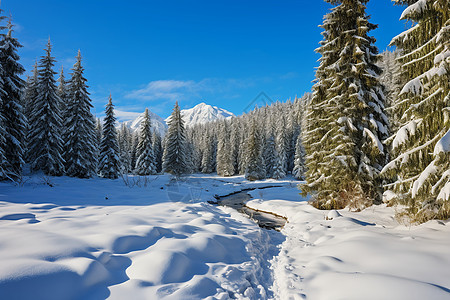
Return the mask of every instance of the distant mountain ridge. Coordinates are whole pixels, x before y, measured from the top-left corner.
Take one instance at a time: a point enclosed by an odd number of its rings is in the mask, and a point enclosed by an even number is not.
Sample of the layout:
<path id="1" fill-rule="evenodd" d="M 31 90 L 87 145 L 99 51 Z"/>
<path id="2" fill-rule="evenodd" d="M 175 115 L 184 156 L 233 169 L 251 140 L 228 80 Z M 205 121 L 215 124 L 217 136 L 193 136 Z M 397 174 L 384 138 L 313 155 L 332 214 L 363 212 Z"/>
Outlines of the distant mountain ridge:
<path id="1" fill-rule="evenodd" d="M 198 124 L 204 124 L 210 122 L 231 118 L 235 116 L 234 114 L 224 109 L 204 103 L 201 103 L 192 108 L 181 110 L 181 115 L 186 127 L 191 127 Z M 134 132 L 134 131 L 139 129 L 141 121 L 143 120 L 143 113 L 127 112 L 116 110 L 116 115 L 120 125 L 123 123 Z M 164 136 L 168 128 L 167 123 L 170 117 L 163 119 L 158 115 L 150 111 L 149 110 L 152 128 L 156 129 L 162 137 Z"/>
<path id="2" fill-rule="evenodd" d="M 205 103 L 201 103 L 190 109 L 181 110 L 181 115 L 186 127 L 191 127 L 198 124 L 204 124 L 210 122 L 231 118 L 235 116 L 234 114 L 224 109 L 220 108 L 216 106 L 212 106 Z M 166 123 L 169 121 L 170 117 L 165 119 Z"/>
<path id="3" fill-rule="evenodd" d="M 124 124 L 133 132 L 139 129 L 139 128 L 144 116 L 144 112 L 142 113 L 132 113 L 120 111 L 116 110 L 116 115 L 119 117 L 117 118 L 120 124 L 120 126 Z M 151 123 L 151 127 L 157 131 L 161 136 L 164 136 L 168 128 L 166 122 L 158 114 L 154 113 L 149 110 L 149 112 Z"/>

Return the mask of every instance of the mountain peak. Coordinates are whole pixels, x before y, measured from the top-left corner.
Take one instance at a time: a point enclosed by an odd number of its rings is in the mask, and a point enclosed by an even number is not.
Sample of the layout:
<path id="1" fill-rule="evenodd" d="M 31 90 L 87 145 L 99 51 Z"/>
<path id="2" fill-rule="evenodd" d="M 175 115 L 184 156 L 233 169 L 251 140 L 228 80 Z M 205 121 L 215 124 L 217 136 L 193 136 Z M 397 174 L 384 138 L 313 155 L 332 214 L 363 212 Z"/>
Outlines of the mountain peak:
<path id="1" fill-rule="evenodd" d="M 219 120 L 227 119 L 235 116 L 234 114 L 224 109 L 219 108 L 216 106 L 212 106 L 202 102 L 190 109 L 181 110 L 181 115 L 186 127 L 190 127 L 199 124 L 203 124 L 214 121 Z M 168 121 L 170 117 L 166 119 L 166 123 Z"/>

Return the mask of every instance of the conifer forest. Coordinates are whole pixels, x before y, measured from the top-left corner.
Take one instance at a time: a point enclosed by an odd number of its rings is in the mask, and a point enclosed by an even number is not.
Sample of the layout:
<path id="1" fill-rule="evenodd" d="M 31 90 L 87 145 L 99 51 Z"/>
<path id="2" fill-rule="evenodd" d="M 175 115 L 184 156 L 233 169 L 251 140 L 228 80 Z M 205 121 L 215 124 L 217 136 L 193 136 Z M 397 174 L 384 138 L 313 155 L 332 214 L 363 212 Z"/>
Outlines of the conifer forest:
<path id="1" fill-rule="evenodd" d="M 138 119 L 119 122 L 114 91 L 101 96 L 106 106 L 95 109 L 86 72 L 83 51 L 74 51 L 75 63 L 71 69 L 58 68 L 51 37 L 31 68 L 26 70 L 19 56 L 24 47 L 16 37 L 16 27 L 11 16 L 0 9 L 0 246 L 0 261 L 5 268 L 0 273 L 0 299 L 418 299 L 449 299 L 450 195 L 450 2 L 446 0 L 393 0 L 391 4 L 403 8 L 400 18 L 406 26 L 398 36 L 392 36 L 388 50 L 378 49 L 374 35 L 378 25 L 371 22 L 371 16 L 381 12 L 368 12 L 369 0 L 324 0 L 330 7 L 320 25 L 322 39 L 315 50 L 319 58 L 311 91 L 294 97 L 254 106 L 248 111 L 237 116 L 203 103 L 189 110 L 183 109 L 183 99 L 168 100 L 173 110 L 165 121 L 144 106 Z M 279 228 L 273 222 L 283 222 Z"/>

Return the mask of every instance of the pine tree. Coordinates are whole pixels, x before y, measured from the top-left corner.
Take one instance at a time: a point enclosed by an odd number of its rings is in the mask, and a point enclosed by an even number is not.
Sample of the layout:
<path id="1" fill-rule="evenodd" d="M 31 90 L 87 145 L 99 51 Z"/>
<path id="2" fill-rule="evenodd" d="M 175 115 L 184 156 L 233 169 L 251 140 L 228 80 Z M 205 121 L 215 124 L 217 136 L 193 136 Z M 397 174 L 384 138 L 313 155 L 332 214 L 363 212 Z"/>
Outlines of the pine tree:
<path id="1" fill-rule="evenodd" d="M 63 115 L 63 116 L 68 117 L 70 113 L 67 110 L 68 94 L 67 83 L 65 79 L 63 66 L 61 68 L 60 75 L 57 81 L 58 82 L 57 95 L 60 97 L 61 101 L 61 107 L 60 109 Z"/>
<path id="2" fill-rule="evenodd" d="M 29 120 L 38 94 L 38 66 L 35 62 L 32 73 L 29 77 L 28 75 L 24 90 L 22 100 L 23 111 L 25 116 L 27 120 Z M 29 127 L 29 124 L 26 125 Z"/>
<path id="3" fill-rule="evenodd" d="M 280 179 L 286 177 L 287 167 L 287 151 L 289 143 L 289 140 L 286 134 L 286 122 L 284 116 L 279 119 L 277 131 L 276 146 L 276 150 L 274 154 L 275 160 L 272 178 L 276 179 Z"/>
<path id="4" fill-rule="evenodd" d="M 96 154 L 97 162 L 100 155 L 100 145 L 102 140 L 103 132 L 103 127 L 102 122 L 100 118 L 98 118 L 96 119 L 95 132 L 95 145 L 97 145 L 96 150 Z M 98 169 L 98 163 L 97 165 L 97 171 Z"/>
<path id="5" fill-rule="evenodd" d="M 120 159 L 122 168 L 121 172 L 125 174 L 129 173 L 134 169 L 131 165 L 131 137 L 132 135 L 130 130 L 126 124 L 122 123 L 121 127 L 118 134 L 118 142 L 120 155 Z"/>
<path id="6" fill-rule="evenodd" d="M 261 142 L 260 137 L 254 120 L 250 126 L 250 130 L 248 138 L 246 142 L 246 149 L 245 158 L 246 162 L 245 177 L 246 179 L 251 181 L 264 179 L 266 175 L 264 165 L 261 148 Z"/>
<path id="7" fill-rule="evenodd" d="M 303 180 L 306 178 L 304 176 L 306 171 L 305 160 L 305 150 L 303 146 L 301 135 L 299 135 L 296 142 L 295 155 L 293 174 L 293 175 L 296 179 Z"/>
<path id="8" fill-rule="evenodd" d="M 220 176 L 230 176 L 234 175 L 234 167 L 232 159 L 231 149 L 230 136 L 226 122 L 221 122 L 221 125 L 219 125 L 218 141 L 217 156 L 217 174 Z"/>
<path id="9" fill-rule="evenodd" d="M 137 149 L 139 142 L 139 135 L 137 132 L 133 132 L 131 136 L 131 164 L 133 172 L 135 171 L 134 168 L 136 165 L 137 157 L 138 159 Z"/>
<path id="10" fill-rule="evenodd" d="M 77 60 L 72 70 L 72 74 L 69 87 L 67 110 L 68 114 L 65 121 L 65 150 L 66 172 L 68 176 L 83 178 L 90 178 L 96 174 L 97 162 L 96 158 L 97 150 L 95 124 L 95 119 L 91 112 L 92 105 L 87 89 L 86 80 L 83 75 L 84 69 L 81 64 L 82 57 L 80 51 L 78 51 Z"/>
<path id="11" fill-rule="evenodd" d="M 163 153 L 161 137 L 156 131 L 154 131 L 152 137 L 152 147 L 154 151 L 155 165 L 156 172 L 159 173 L 162 171 L 162 157 Z"/>
<path id="12" fill-rule="evenodd" d="M 204 150 L 201 164 L 202 166 L 202 173 L 209 174 L 213 172 L 214 170 L 214 146 L 213 139 L 212 135 L 210 131 L 208 131 L 204 138 Z"/>
<path id="13" fill-rule="evenodd" d="M 168 127 L 169 126 L 166 138 L 163 157 L 163 168 L 164 172 L 170 173 L 178 177 L 182 175 L 190 172 L 187 164 L 186 151 L 186 136 L 183 119 L 181 118 L 180 109 L 177 102 L 176 103 L 168 123 Z"/>
<path id="14" fill-rule="evenodd" d="M 116 120 L 114 113 L 114 107 L 112 103 L 112 98 L 110 94 L 108 105 L 106 105 L 105 115 L 102 138 L 100 145 L 99 164 L 99 175 L 104 178 L 116 179 L 119 176 L 121 167 L 119 155 L 119 148 L 117 140 L 117 134 L 115 126 Z"/>
<path id="15" fill-rule="evenodd" d="M 265 164 L 266 175 L 268 178 L 272 178 L 275 167 L 276 161 L 276 147 L 274 134 L 275 130 L 275 128 L 273 128 L 266 139 L 265 146 L 264 144 L 263 156 Z"/>
<path id="16" fill-rule="evenodd" d="M 152 138 L 151 125 L 150 118 L 148 109 L 146 108 L 142 122 L 139 134 L 139 143 L 137 147 L 137 159 L 135 169 L 136 174 L 145 176 L 146 175 L 156 174 L 156 169 L 154 163 L 155 159 L 154 154 L 152 147 L 152 143 L 151 136 Z"/>
<path id="17" fill-rule="evenodd" d="M 401 116 L 399 129 L 392 138 L 392 146 L 393 160 L 383 169 L 383 173 L 394 182 L 386 186 L 396 193 L 398 202 L 408 205 L 409 211 L 417 221 L 425 221 L 432 218 L 439 218 L 446 219 L 450 217 L 450 94 L 450 5 L 448 0 L 432 0 L 410 1 L 396 0 L 397 4 L 408 5 L 402 14 L 401 19 L 412 21 L 414 26 L 394 38 L 391 43 L 401 49 L 402 54 L 398 59 L 401 69 L 402 79 L 406 82 L 400 93 L 400 97 L 395 106 L 395 111 L 397 115 Z"/>
<path id="18" fill-rule="evenodd" d="M 397 50 L 393 52 L 388 51 L 383 52 L 381 57 L 380 66 L 383 71 L 382 75 L 380 76 L 380 80 L 381 84 L 385 87 L 386 105 L 386 110 L 388 113 L 389 121 L 391 130 L 397 130 L 400 124 L 401 117 L 396 109 L 396 105 L 399 100 L 399 95 L 401 90 L 402 84 L 401 79 L 402 77 L 400 72 L 401 68 L 400 64 L 398 62 L 397 58 L 400 54 L 400 51 Z"/>
<path id="19" fill-rule="evenodd" d="M 62 156 L 63 150 L 63 141 L 61 137 L 61 132 L 63 128 L 60 109 L 61 105 L 61 101 L 56 92 L 56 83 L 54 77 L 55 73 L 53 70 L 55 59 L 51 55 L 51 44 L 49 39 L 46 50 L 46 55 L 41 57 L 38 67 L 38 80 L 37 95 L 30 113 L 29 126 L 29 138 L 28 152 L 31 165 L 31 170 L 35 171 L 42 170 L 46 175 L 61 176 L 64 172 L 64 160 Z"/>
<path id="20" fill-rule="evenodd" d="M 23 46 L 16 39 L 12 37 L 13 26 L 9 20 L 7 28 L 8 32 L 0 42 L 0 60 L 3 82 L 1 88 L 4 94 L 2 98 L 1 114 L 3 119 L 5 132 L 3 148 L 5 157 L 7 162 L 3 167 L 6 177 L 10 179 L 15 180 L 21 176 L 25 153 L 24 154 L 25 145 L 26 118 L 23 113 L 23 109 L 21 104 L 22 100 L 22 94 L 25 83 L 19 76 L 24 73 L 25 69 L 18 61 L 20 59 L 17 53 L 17 49 Z"/>
<path id="21" fill-rule="evenodd" d="M 386 161 L 386 150 L 381 141 L 388 136 L 388 120 L 384 112 L 384 94 L 377 78 L 382 71 L 376 66 L 378 49 L 373 45 L 376 40 L 367 33 L 377 27 L 371 24 L 365 11 L 368 0 L 325 0 L 336 6 L 326 15 L 322 26 L 324 39 L 318 51 L 322 56 L 316 75 L 313 97 L 307 118 L 309 122 L 305 136 L 305 145 L 307 163 L 306 184 L 301 186 L 303 193 L 313 193 L 313 205 L 321 209 L 341 208 L 347 206 L 359 208 L 381 201 L 382 188 L 379 174 Z"/>
<path id="22" fill-rule="evenodd" d="M 6 141 L 6 128 L 5 119 L 3 115 L 3 100 L 5 97 L 5 92 L 3 89 L 4 82 L 3 78 L 4 70 L 2 65 L 0 63 L 0 74 L 3 76 L 0 76 L 0 180 L 4 179 L 8 179 L 6 170 L 8 162 L 5 155 Z M 4 11 L 0 9 L 0 22 L 4 21 L 6 17 L 1 15 Z M 0 32 L 7 28 L 0 23 Z M 3 33 L 0 35 L 3 37 Z"/>

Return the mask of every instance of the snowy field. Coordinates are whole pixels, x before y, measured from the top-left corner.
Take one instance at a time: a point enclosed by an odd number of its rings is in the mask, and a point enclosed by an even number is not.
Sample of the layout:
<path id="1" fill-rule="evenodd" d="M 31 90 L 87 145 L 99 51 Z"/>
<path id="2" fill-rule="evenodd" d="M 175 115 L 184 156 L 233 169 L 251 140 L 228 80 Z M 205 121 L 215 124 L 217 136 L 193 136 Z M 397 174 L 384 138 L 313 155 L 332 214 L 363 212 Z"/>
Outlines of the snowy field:
<path id="1" fill-rule="evenodd" d="M 359 213 L 319 211 L 308 205 L 298 194 L 295 180 L 276 181 L 270 180 L 249 183 L 241 176 L 226 178 L 204 175 L 193 175 L 180 182 L 171 182 L 169 176 L 150 176 L 146 180 L 129 177 L 127 187 L 124 180 L 56 178 L 32 177 L 20 187 L 0 182 L 0 299 L 260 299 L 450 299 L 450 233 L 448 222 L 433 221 L 416 227 L 400 226 L 393 218 L 396 209 L 378 206 Z M 282 187 L 248 192 L 256 199 L 249 202 L 249 206 L 286 216 L 289 222 L 281 233 L 261 229 L 251 220 L 230 208 L 213 206 L 207 203 L 215 194 L 225 195 L 242 189 L 282 184 Z"/>
<path id="2" fill-rule="evenodd" d="M 396 208 L 389 208 L 384 205 L 374 206 L 359 213 L 352 213 L 347 210 L 333 211 L 319 211 L 304 202 L 299 203 L 296 193 L 288 189 L 272 189 L 249 192 L 255 199 L 246 204 L 250 207 L 272 212 L 288 218 L 289 222 L 281 232 L 288 238 L 282 243 L 279 255 L 273 260 L 274 280 L 274 291 L 278 299 L 340 299 L 353 300 L 384 299 L 401 300 L 450 299 L 450 222 L 431 221 L 419 226 L 410 226 L 400 225 L 394 218 Z"/>

